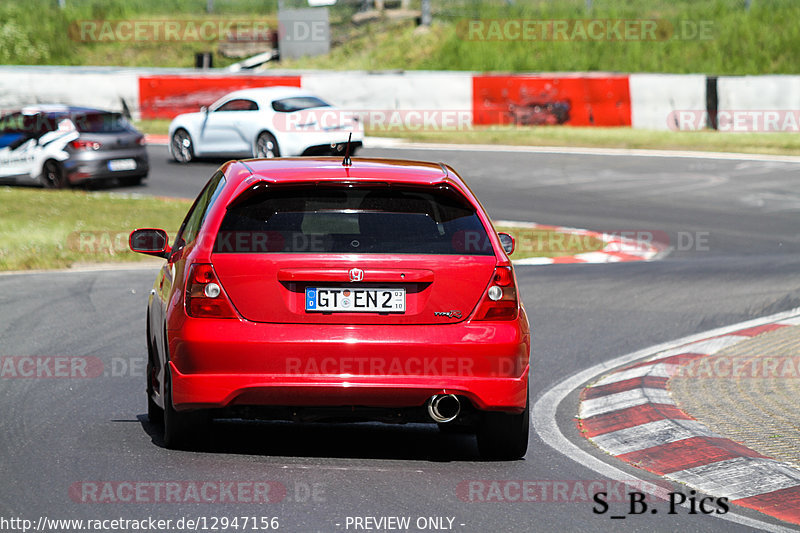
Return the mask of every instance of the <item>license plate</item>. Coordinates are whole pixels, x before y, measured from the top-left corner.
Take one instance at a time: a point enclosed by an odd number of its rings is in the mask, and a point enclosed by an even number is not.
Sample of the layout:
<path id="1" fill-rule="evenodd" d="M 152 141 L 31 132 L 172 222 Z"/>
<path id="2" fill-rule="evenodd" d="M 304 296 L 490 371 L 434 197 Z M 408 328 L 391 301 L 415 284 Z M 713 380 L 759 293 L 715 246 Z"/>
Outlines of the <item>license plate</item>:
<path id="1" fill-rule="evenodd" d="M 109 170 L 114 171 L 120 171 L 135 170 L 137 167 L 136 161 L 133 159 L 121 159 L 119 160 L 114 160 L 108 161 L 108 166 Z"/>
<path id="2" fill-rule="evenodd" d="M 305 308 L 307 312 L 367 312 L 390 313 L 405 313 L 405 288 L 328 288 L 308 287 L 305 292 Z"/>

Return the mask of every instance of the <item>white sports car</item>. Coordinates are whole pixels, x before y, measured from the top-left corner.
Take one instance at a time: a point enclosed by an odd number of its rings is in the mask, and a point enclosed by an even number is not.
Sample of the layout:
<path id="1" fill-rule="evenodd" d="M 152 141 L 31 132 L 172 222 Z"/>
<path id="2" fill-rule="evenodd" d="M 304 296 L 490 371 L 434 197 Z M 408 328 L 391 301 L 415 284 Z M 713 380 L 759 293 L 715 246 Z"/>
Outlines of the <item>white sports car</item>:
<path id="1" fill-rule="evenodd" d="M 344 153 L 351 133 L 350 155 L 363 145 L 363 131 L 354 113 L 336 108 L 310 93 L 294 87 L 267 87 L 240 90 L 230 93 L 199 112 L 179 115 L 172 120 L 169 130 L 171 156 L 178 162 L 187 163 L 197 157 L 245 157 L 268 158 L 283 156 L 316 155 L 339 155 Z"/>

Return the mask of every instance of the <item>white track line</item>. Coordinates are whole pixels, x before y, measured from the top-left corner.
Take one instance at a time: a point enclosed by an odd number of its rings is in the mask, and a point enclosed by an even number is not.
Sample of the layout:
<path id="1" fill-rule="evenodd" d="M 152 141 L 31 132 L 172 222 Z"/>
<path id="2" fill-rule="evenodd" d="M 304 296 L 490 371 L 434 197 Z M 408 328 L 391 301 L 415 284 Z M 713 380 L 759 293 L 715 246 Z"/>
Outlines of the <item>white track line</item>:
<path id="1" fill-rule="evenodd" d="M 56 269 L 48 270 L 46 269 L 32 270 L 10 271 L 0 272 L 0 277 L 22 275 L 51 274 L 65 274 L 95 272 L 147 271 L 155 271 L 160 268 L 160 264 L 149 262 L 144 262 L 140 264 L 128 264 L 100 263 L 96 266 L 84 266 L 75 268 L 63 269 Z"/>
<path id="2" fill-rule="evenodd" d="M 679 349 L 665 351 L 662 353 L 658 354 L 658 359 L 669 357 L 676 355 L 692 353 L 706 355 L 706 356 L 713 355 L 723 349 L 750 338 L 749 336 L 735 335 L 727 335 L 710 339 L 684 346 Z"/>
<path id="3" fill-rule="evenodd" d="M 566 146 L 558 147 L 509 145 L 495 145 L 444 143 L 414 143 L 401 138 L 375 137 L 366 137 L 364 141 L 364 148 L 420 150 L 453 151 L 510 152 L 548 154 L 587 155 L 596 156 L 684 158 L 773 162 L 800 163 L 800 156 L 694 151 L 678 151 L 647 149 L 629 149 L 572 147 Z M 169 143 L 168 139 L 150 138 L 146 140 L 149 146 L 160 146 L 167 147 Z"/>
<path id="4" fill-rule="evenodd" d="M 638 366 L 637 367 L 607 375 L 600 380 L 592 384 L 593 387 L 611 384 L 635 378 L 652 377 L 657 377 L 668 378 L 673 376 L 681 365 L 662 363 Z"/>
<path id="5" fill-rule="evenodd" d="M 512 152 L 521 153 L 558 154 L 600 156 L 680 158 L 729 160 L 772 162 L 800 163 L 800 156 L 755 154 L 720 152 L 678 151 L 647 149 L 626 149 L 604 148 L 526 146 L 504 145 L 464 144 L 406 142 L 402 139 L 373 137 L 367 137 L 363 143 L 366 148 L 449 151 Z"/>
<path id="6" fill-rule="evenodd" d="M 580 448 L 561 433 L 556 420 L 556 413 L 559 406 L 566 397 L 580 386 L 619 366 L 652 356 L 666 350 L 674 349 L 683 345 L 734 332 L 742 329 L 793 318 L 800 314 L 800 307 L 792 310 L 723 327 L 642 349 L 593 366 L 577 373 L 559 382 L 544 393 L 534 405 L 531 414 L 531 420 L 536 432 L 545 443 L 560 453 L 586 467 L 612 480 L 623 480 L 635 477 L 587 452 Z M 769 532 L 790 532 L 796 530 L 729 512 L 723 515 L 712 516 Z M 666 500 L 666 489 L 640 479 L 642 485 L 639 489 Z"/>

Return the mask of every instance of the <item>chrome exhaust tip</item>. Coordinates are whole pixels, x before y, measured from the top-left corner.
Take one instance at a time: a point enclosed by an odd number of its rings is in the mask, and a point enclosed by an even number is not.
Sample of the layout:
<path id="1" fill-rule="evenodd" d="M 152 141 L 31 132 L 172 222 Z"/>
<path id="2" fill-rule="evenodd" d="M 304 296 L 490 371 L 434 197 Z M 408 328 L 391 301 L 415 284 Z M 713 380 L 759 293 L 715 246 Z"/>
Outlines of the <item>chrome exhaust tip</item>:
<path id="1" fill-rule="evenodd" d="M 431 397 L 427 404 L 428 413 L 432 420 L 438 423 L 445 423 L 453 421 L 459 416 L 461 408 L 460 401 L 454 394 L 440 394 Z"/>

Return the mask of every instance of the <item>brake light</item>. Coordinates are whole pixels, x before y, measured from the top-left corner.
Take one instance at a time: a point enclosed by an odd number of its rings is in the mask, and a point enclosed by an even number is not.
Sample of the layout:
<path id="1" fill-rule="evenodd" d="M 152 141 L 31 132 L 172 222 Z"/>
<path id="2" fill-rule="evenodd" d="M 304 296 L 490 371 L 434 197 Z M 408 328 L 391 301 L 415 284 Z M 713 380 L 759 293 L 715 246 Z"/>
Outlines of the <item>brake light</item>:
<path id="1" fill-rule="evenodd" d="M 474 320 L 483 321 L 513 320 L 517 318 L 519 306 L 512 268 L 508 266 L 496 267 L 490 284 L 474 316 Z"/>
<path id="2" fill-rule="evenodd" d="M 497 267 L 494 274 L 493 279 L 495 284 L 501 287 L 505 287 L 513 284 L 513 275 L 511 267 Z"/>
<path id="3" fill-rule="evenodd" d="M 146 144 L 146 140 L 144 136 L 140 137 L 139 137 L 136 142 L 141 146 L 145 146 Z"/>
<path id="4" fill-rule="evenodd" d="M 231 304 L 223 290 L 211 264 L 194 264 L 191 268 L 187 282 L 185 303 L 187 314 L 192 317 L 199 318 L 236 318 L 237 316 Z"/>
<path id="5" fill-rule="evenodd" d="M 70 142 L 70 146 L 75 149 L 80 150 L 99 150 L 101 146 L 100 142 L 82 140 L 78 139 Z"/>

